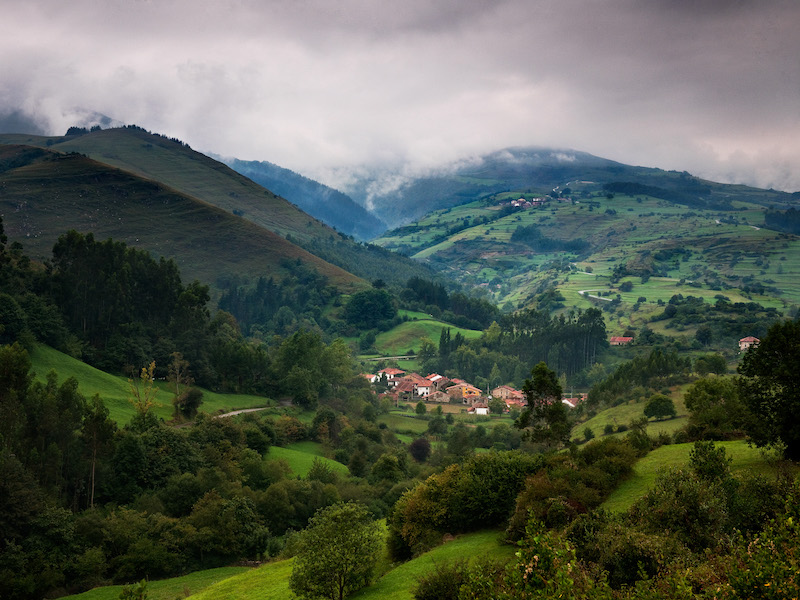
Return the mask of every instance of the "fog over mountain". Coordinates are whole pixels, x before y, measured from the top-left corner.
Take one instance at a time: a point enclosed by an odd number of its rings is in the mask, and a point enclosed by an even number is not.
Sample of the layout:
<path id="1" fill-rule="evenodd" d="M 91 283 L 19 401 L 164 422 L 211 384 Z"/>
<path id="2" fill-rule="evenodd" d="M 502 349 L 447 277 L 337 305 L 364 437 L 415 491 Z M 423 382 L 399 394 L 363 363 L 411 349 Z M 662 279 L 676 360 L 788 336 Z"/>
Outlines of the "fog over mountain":
<path id="1" fill-rule="evenodd" d="M 140 2 L 76 0 L 67 4 L 36 0 L 5 5 L 0 30 L 0 128 L 59 134 L 94 111 L 181 139 L 198 149 L 247 160 L 269 161 L 343 190 L 354 171 L 392 171 L 392 178 L 424 174 L 456 161 L 510 146 L 531 145 L 576 149 L 621 162 L 688 171 L 707 178 L 796 191 L 800 183 L 800 35 L 800 4 L 793 1 L 710 0 L 705 2 L 612 0 L 605 2 L 542 0 L 407 2 L 391 5 L 363 0 L 278 2 L 249 0 Z"/>

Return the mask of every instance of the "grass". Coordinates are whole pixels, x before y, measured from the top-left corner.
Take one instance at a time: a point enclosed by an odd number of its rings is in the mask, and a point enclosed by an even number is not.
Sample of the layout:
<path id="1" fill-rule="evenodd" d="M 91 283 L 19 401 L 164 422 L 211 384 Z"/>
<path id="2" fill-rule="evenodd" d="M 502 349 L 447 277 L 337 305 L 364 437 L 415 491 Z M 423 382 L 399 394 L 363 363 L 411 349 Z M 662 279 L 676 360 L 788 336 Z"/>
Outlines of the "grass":
<path id="1" fill-rule="evenodd" d="M 460 332 L 466 339 L 476 339 L 483 335 L 481 331 L 460 328 L 435 319 L 423 313 L 415 313 L 425 317 L 421 318 L 415 316 L 416 320 L 406 321 L 386 332 L 380 333 L 376 338 L 375 347 L 383 356 L 392 356 L 405 355 L 409 350 L 415 355 L 421 347 L 422 340 L 426 338 L 436 344 L 443 329 L 451 329 L 451 337 Z"/>
<path id="2" fill-rule="evenodd" d="M 583 439 L 583 433 L 586 428 L 590 428 L 596 437 L 604 436 L 604 427 L 610 424 L 615 428 L 619 425 L 628 425 L 633 420 L 641 418 L 644 414 L 645 401 L 634 403 L 630 402 L 606 409 L 584 422 L 577 424 L 572 431 L 572 437 Z M 687 422 L 689 414 L 684 404 L 682 390 L 678 390 L 670 396 L 674 403 L 677 413 L 676 418 L 657 421 L 648 421 L 648 435 L 657 435 L 662 432 L 671 434 L 685 426 Z"/>
<path id="3" fill-rule="evenodd" d="M 419 557 L 388 570 L 370 586 L 349 597 L 355 600 L 411 600 L 418 581 L 421 577 L 433 571 L 436 565 L 446 561 L 462 559 L 472 559 L 477 556 L 489 556 L 500 559 L 511 559 L 515 550 L 513 546 L 505 545 L 500 542 L 502 535 L 499 531 L 486 531 L 458 536 L 453 540 L 426 553 Z M 295 597 L 289 589 L 288 584 L 292 563 L 292 559 L 271 563 L 229 579 L 224 580 L 191 597 L 195 600 L 287 600 Z"/>
<path id="4" fill-rule="evenodd" d="M 44 381 L 48 373 L 53 370 L 57 373 L 59 383 L 72 376 L 79 381 L 78 391 L 88 399 L 98 393 L 109 410 L 111 418 L 120 425 L 127 423 L 134 414 L 134 410 L 128 399 L 131 395 L 127 378 L 106 373 L 45 345 L 39 344 L 30 353 L 33 368 L 39 381 Z M 203 390 L 203 402 L 200 408 L 202 412 L 212 413 L 272 405 L 272 401 L 264 397 L 251 395 L 224 394 Z M 167 388 L 166 382 L 156 382 L 160 389 L 155 399 L 162 404 L 155 409 L 156 415 L 167 420 L 172 417 L 171 394 Z"/>
<path id="5" fill-rule="evenodd" d="M 220 278 L 231 273 L 253 279 L 263 275 L 285 276 L 287 272 L 283 265 L 298 260 L 316 269 L 341 289 L 354 290 L 365 284 L 362 280 L 323 260 L 285 239 L 283 231 L 277 233 L 261 224 L 233 215 L 231 206 L 213 205 L 205 198 L 191 195 L 192 190 L 158 180 L 155 176 L 147 178 L 93 161 L 81 156 L 73 155 L 67 158 L 36 162 L 4 173 L 4 192 L 0 201 L 0 211 L 4 213 L 4 227 L 9 238 L 23 243 L 27 255 L 36 260 L 48 260 L 57 237 L 71 229 L 84 233 L 93 232 L 97 239 L 111 238 L 148 251 L 156 257 L 175 258 L 185 282 L 198 279 L 215 287 Z M 254 191 L 239 190 L 243 178 L 230 171 L 225 196 L 233 200 L 232 194 L 249 197 L 253 206 L 268 210 L 267 191 L 251 182 Z M 204 177 L 198 175 L 197 184 L 203 186 L 220 173 L 207 164 L 203 168 Z M 312 222 L 321 230 L 323 226 L 283 200 L 272 200 L 286 206 L 286 210 L 303 216 L 303 223 Z M 325 229 L 325 238 L 334 231 Z M 37 190 L 33 198 L 30 190 Z"/>
<path id="6" fill-rule="evenodd" d="M 296 597 L 289 589 L 289 578 L 291 574 L 293 559 L 289 559 L 270 563 L 237 576 L 220 581 L 197 594 L 190 596 L 193 600 L 285 600 Z"/>
<path id="7" fill-rule="evenodd" d="M 252 569 L 245 567 L 222 567 L 192 573 L 184 576 L 168 579 L 148 582 L 147 590 L 149 600 L 172 600 L 185 597 L 189 594 L 196 594 L 192 597 L 205 590 L 233 577 L 241 577 Z M 115 585 L 96 588 L 76 595 L 67 596 L 62 600 L 117 600 L 123 587 L 122 585 Z"/>
<path id="8" fill-rule="evenodd" d="M 268 457 L 271 459 L 282 459 L 286 460 L 294 475 L 305 478 L 312 467 L 315 460 L 320 460 L 326 464 L 335 472 L 345 475 L 349 474 L 348 467 L 336 461 L 323 456 L 321 444 L 313 442 L 298 442 L 284 447 L 272 446 L 269 451 Z"/>
<path id="9" fill-rule="evenodd" d="M 612 512 L 622 512 L 626 510 L 652 487 L 660 470 L 665 468 L 680 467 L 688 465 L 690 453 L 694 446 L 692 443 L 686 443 L 661 446 L 638 461 L 634 467 L 632 476 L 620 484 L 620 485 L 601 506 Z M 724 447 L 728 456 L 733 459 L 732 472 L 777 473 L 774 467 L 761 450 L 750 446 L 744 441 L 717 442 L 717 447 Z"/>

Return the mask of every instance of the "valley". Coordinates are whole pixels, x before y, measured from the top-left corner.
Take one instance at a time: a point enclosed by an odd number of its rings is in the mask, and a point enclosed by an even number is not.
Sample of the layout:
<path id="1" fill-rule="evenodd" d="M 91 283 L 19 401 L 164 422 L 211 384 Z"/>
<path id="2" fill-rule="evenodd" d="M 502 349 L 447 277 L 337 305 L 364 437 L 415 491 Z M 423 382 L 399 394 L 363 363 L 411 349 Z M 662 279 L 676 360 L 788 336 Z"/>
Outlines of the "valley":
<path id="1" fill-rule="evenodd" d="M 0 519 L 6 542 L 0 555 L 0 596 L 24 600 L 42 597 L 103 598 L 292 598 L 301 592 L 291 574 L 309 548 L 305 538 L 327 515 L 356 506 L 380 533 L 380 548 L 369 559 L 372 571 L 350 598 L 425 599 L 425 586 L 452 585 L 505 598 L 534 572 L 551 595 L 611 599 L 659 597 L 680 585 L 734 599 L 752 572 L 765 572 L 766 555 L 750 552 L 761 535 L 777 541 L 768 559 L 785 571 L 795 569 L 798 438 L 793 427 L 797 384 L 785 377 L 798 353 L 796 316 L 800 302 L 800 237 L 774 229 L 776 214 L 795 205 L 796 195 L 702 181 L 687 174 L 632 167 L 580 153 L 516 148 L 488 155 L 453 172 L 422 177 L 372 200 L 375 219 L 344 232 L 180 141 L 129 127 L 50 137 L 0 133 Z M 324 214 L 362 214 L 344 196 L 261 163 L 236 165 L 287 180 L 285 194 L 306 193 Z M 354 238 L 382 229 L 378 215 L 394 227 L 368 243 Z M 349 191 L 353 200 L 364 201 L 365 178 Z"/>

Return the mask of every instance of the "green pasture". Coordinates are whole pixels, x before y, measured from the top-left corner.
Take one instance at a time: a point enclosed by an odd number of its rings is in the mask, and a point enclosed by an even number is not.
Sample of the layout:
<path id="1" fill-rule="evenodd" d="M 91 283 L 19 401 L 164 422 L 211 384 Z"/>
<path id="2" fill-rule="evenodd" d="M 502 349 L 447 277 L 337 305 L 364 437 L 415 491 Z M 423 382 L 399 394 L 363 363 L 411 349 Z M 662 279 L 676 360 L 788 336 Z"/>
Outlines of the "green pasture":
<path id="1" fill-rule="evenodd" d="M 78 391 L 88 399 L 98 393 L 109 410 L 110 417 L 120 425 L 127 423 L 135 412 L 129 400 L 131 393 L 127 378 L 106 373 L 45 345 L 38 344 L 30 353 L 33 369 L 38 380 L 43 381 L 52 369 L 57 373 L 59 383 L 70 377 L 75 377 L 79 383 Z M 212 413 L 272 405 L 272 401 L 264 397 L 250 395 L 222 394 L 203 389 L 203 402 L 200 408 L 202 412 Z M 155 384 L 160 388 L 155 400 L 160 404 L 154 411 L 158 416 L 166 420 L 172 417 L 172 407 L 171 402 L 173 394 L 169 391 L 167 382 L 160 381 Z"/>
<path id="2" fill-rule="evenodd" d="M 314 442 L 305 441 L 290 444 L 285 447 L 271 446 L 268 455 L 268 459 L 282 459 L 286 460 L 294 475 L 305 478 L 312 467 L 315 460 L 321 460 L 334 471 L 344 475 L 350 474 L 347 466 L 328 458 L 323 455 L 321 444 Z"/>
<path id="3" fill-rule="evenodd" d="M 634 467 L 632 475 L 620 484 L 603 504 L 601 507 L 613 512 L 621 512 L 626 510 L 652 487 L 660 470 L 666 468 L 682 467 L 688 464 L 690 453 L 694 446 L 693 442 L 661 446 L 638 461 Z M 724 447 L 728 456 L 733 459 L 732 468 L 733 473 L 746 471 L 763 474 L 777 474 L 776 469 L 768 455 L 761 450 L 751 446 L 745 441 L 716 442 L 717 447 Z"/>
<path id="4" fill-rule="evenodd" d="M 466 339 L 476 339 L 482 335 L 481 331 L 460 328 L 432 318 L 426 314 L 424 319 L 420 318 L 404 322 L 390 330 L 379 334 L 376 338 L 375 346 L 382 355 L 389 356 L 405 355 L 410 349 L 415 353 L 419 351 L 422 340 L 426 338 L 437 344 L 443 329 L 451 329 L 451 337 L 460 332 Z"/>
<path id="5" fill-rule="evenodd" d="M 591 429 L 597 439 L 602 437 L 605 426 L 610 424 L 616 428 L 619 425 L 628 425 L 633 420 L 642 418 L 646 401 L 630 402 L 605 409 L 586 421 L 578 424 L 572 429 L 572 438 L 584 439 L 583 432 L 587 427 Z M 663 432 L 671 434 L 687 425 L 689 414 L 683 400 L 683 393 L 674 393 L 670 395 L 674 403 L 677 414 L 675 418 L 658 421 L 654 420 L 648 421 L 648 435 L 657 435 Z"/>
<path id="6" fill-rule="evenodd" d="M 289 559 L 269 563 L 258 568 L 249 570 L 245 573 L 220 581 L 200 592 L 191 596 L 192 600 L 286 600 L 297 597 L 289 589 L 289 578 L 291 574 L 293 559 Z"/>
<path id="7" fill-rule="evenodd" d="M 169 579 L 152 581 L 148 582 L 147 589 L 149 600 L 173 600 L 190 596 L 195 598 L 197 594 L 235 576 L 242 576 L 251 571 L 249 567 L 222 567 L 192 573 L 184 576 Z M 123 587 L 121 584 L 96 588 L 79 594 L 63 597 L 63 600 L 118 600 Z"/>

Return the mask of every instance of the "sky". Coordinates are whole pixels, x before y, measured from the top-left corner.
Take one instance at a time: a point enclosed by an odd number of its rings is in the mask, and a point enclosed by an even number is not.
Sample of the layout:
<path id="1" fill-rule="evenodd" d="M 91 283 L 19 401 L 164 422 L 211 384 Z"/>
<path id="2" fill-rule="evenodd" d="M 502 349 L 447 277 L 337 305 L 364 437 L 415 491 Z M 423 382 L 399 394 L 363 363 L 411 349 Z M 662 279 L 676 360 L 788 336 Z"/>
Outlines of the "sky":
<path id="1" fill-rule="evenodd" d="M 686 171 L 709 179 L 800 191 L 800 3 L 795 0 L 407 0 L 391 2 L 360 0 L 29 0 L 0 4 L 0 129 L 12 129 L 32 120 L 43 134 L 60 134 L 95 112 L 185 141 L 198 150 L 246 160 L 266 160 L 336 186 L 349 170 L 389 169 L 417 173 L 510 146 L 540 146 L 578 150 L 630 164 Z"/>

